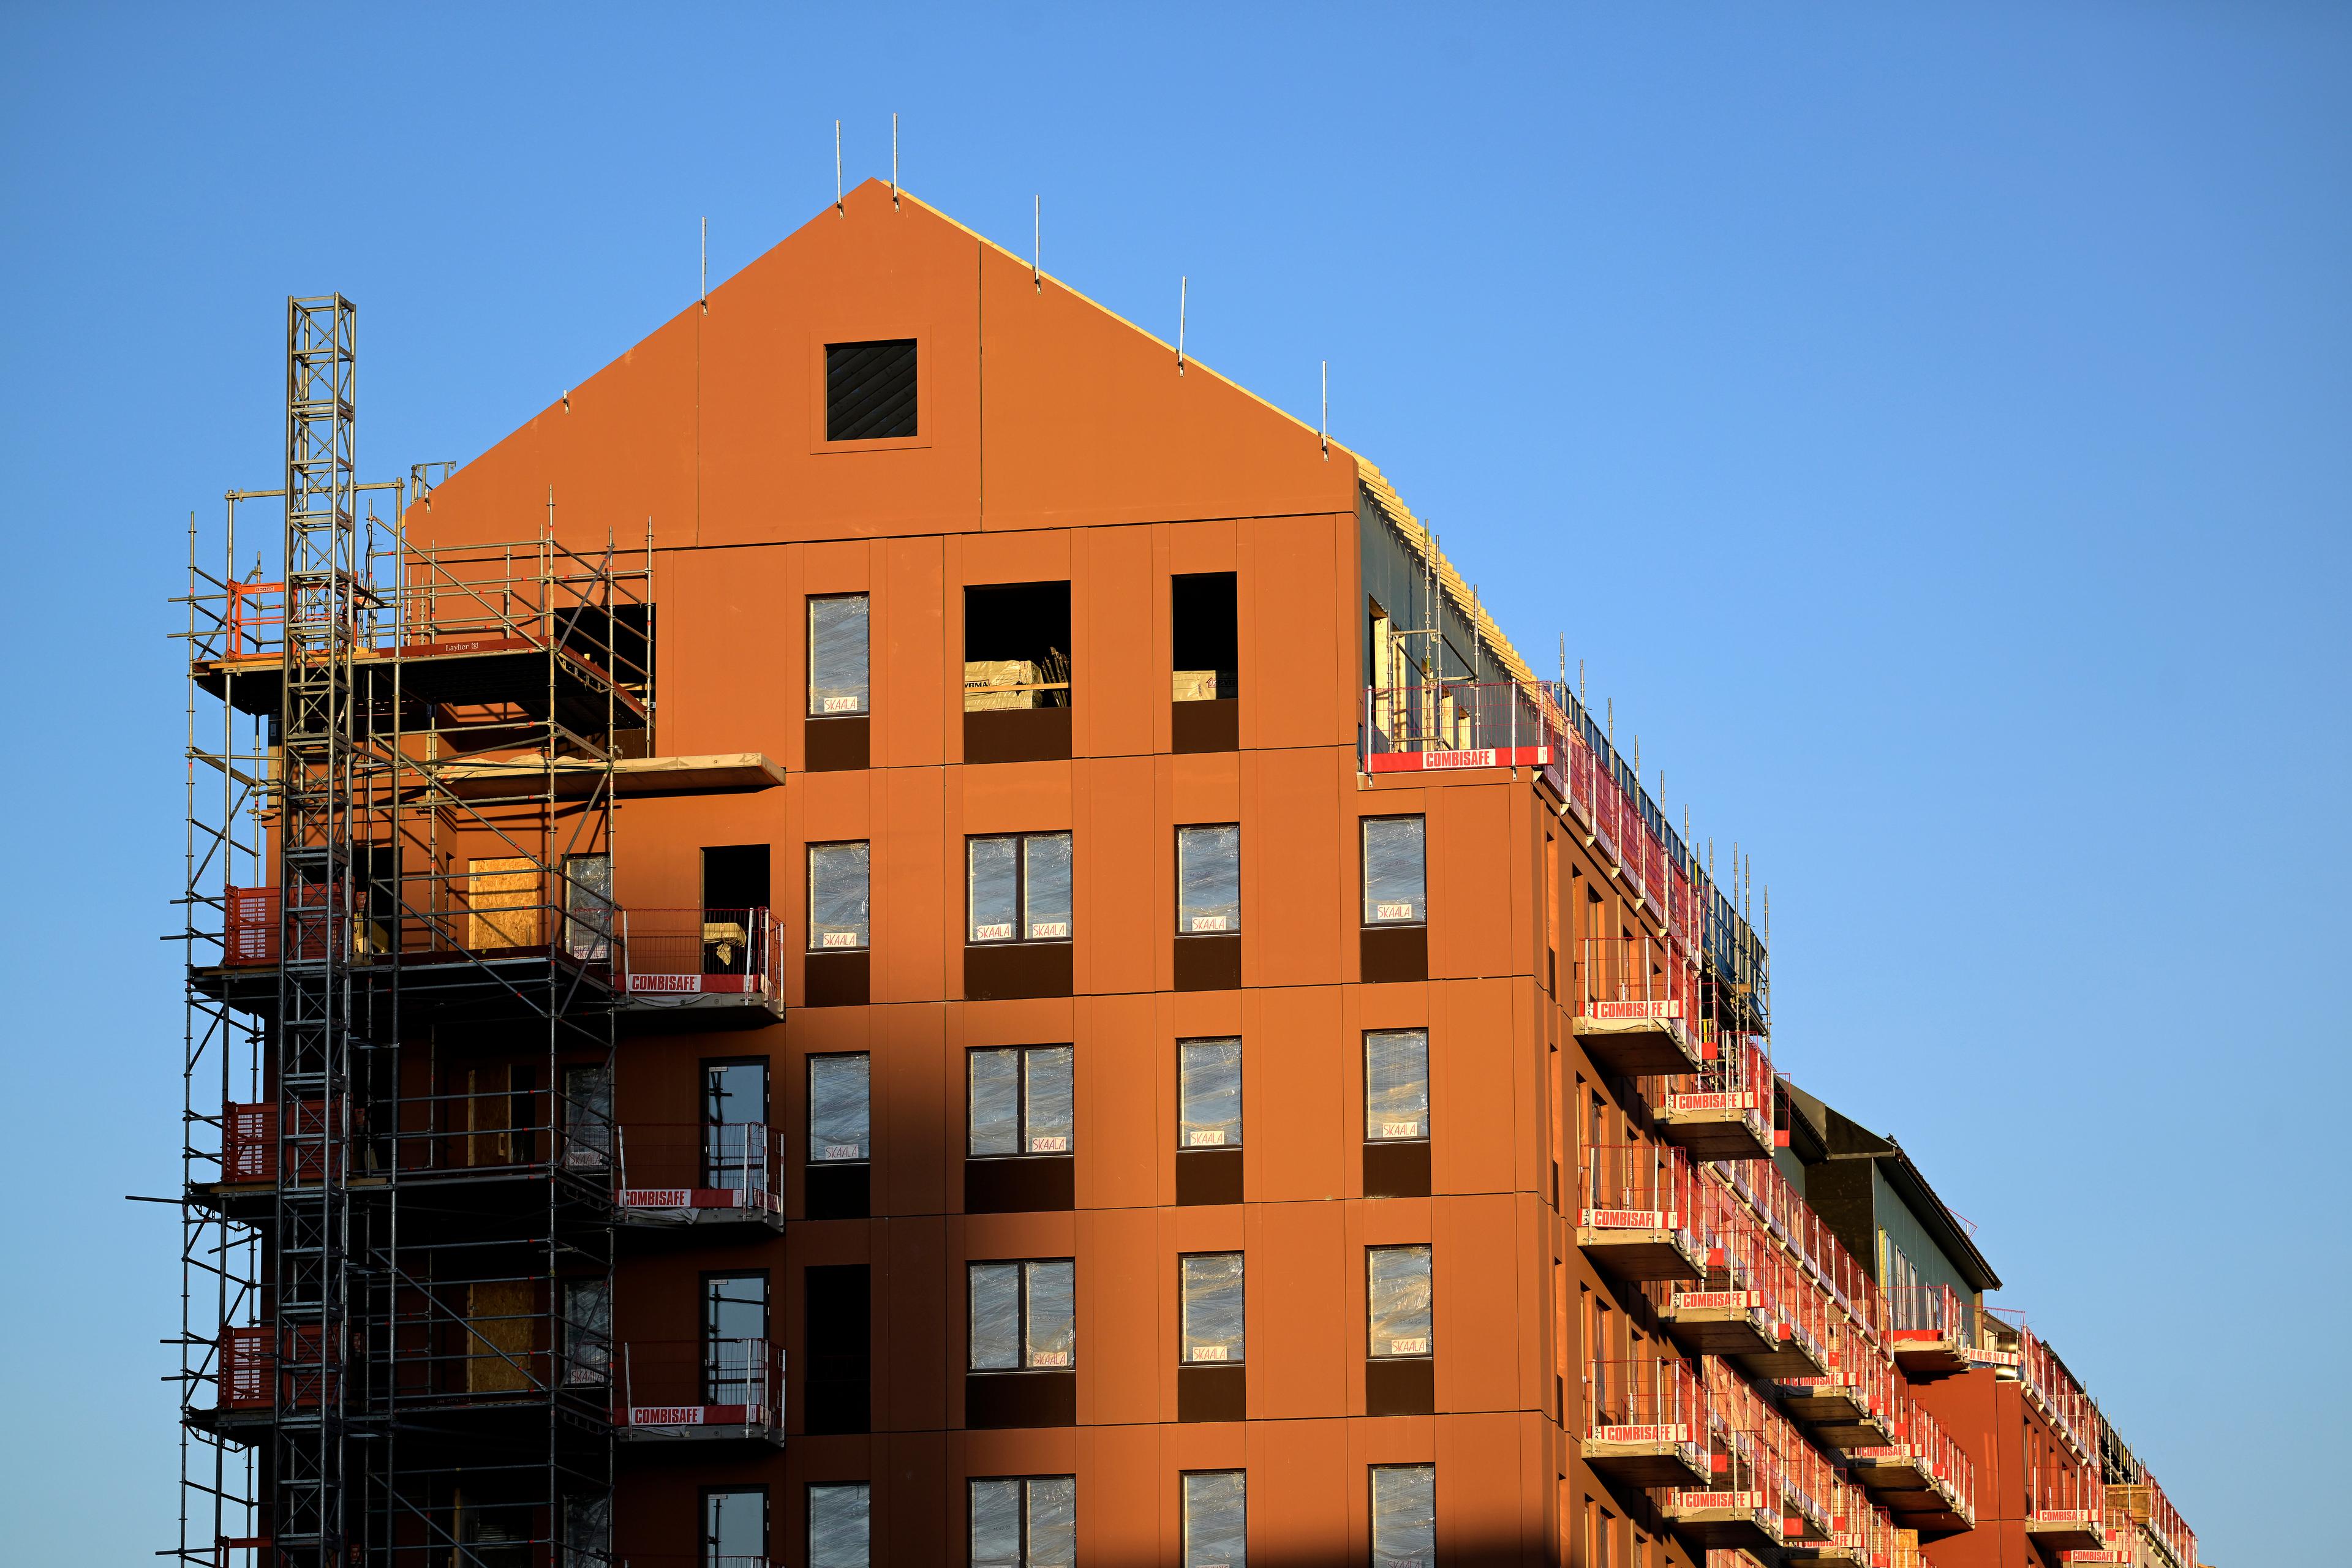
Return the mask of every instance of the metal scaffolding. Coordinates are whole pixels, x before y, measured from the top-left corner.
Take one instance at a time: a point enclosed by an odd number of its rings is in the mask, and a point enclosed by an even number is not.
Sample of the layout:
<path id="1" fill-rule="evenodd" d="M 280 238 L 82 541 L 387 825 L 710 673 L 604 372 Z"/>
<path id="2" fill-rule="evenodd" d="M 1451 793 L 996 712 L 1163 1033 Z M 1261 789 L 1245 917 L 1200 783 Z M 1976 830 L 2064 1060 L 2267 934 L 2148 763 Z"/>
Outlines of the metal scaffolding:
<path id="1" fill-rule="evenodd" d="M 229 491 L 215 574 L 191 520 L 187 650 L 186 999 L 182 1302 L 183 1504 L 176 1558 L 210 1566 L 600 1564 L 609 1560 L 613 1454 L 612 1268 L 619 1166 L 611 1103 L 616 984 L 612 781 L 624 757 L 652 753 L 650 548 L 580 552 L 557 542 L 552 506 L 522 538 L 489 544 L 412 546 L 404 524 L 448 466 L 420 466 L 406 479 L 361 483 L 354 458 L 356 311 L 333 296 L 289 300 L 285 479 L 280 489 Z M 275 500 L 284 515 L 257 551 L 249 514 Z"/>

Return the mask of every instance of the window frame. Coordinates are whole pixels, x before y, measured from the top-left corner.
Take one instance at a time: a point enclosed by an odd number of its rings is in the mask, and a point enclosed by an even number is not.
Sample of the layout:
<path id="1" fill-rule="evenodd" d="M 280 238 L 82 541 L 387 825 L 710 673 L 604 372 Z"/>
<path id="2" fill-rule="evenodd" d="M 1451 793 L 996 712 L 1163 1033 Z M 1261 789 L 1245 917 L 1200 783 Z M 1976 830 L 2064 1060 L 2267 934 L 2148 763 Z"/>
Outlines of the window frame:
<path id="1" fill-rule="evenodd" d="M 1196 1479 L 1207 1480 L 1233 1479 L 1239 1482 L 1241 1552 L 1223 1560 L 1214 1568 L 1246 1568 L 1248 1547 L 1248 1485 L 1246 1467 L 1179 1471 L 1180 1517 L 1180 1557 L 1185 1568 L 1212 1568 L 1195 1556 L 1192 1483 Z"/>
<path id="2" fill-rule="evenodd" d="M 1367 930 L 1425 929 L 1428 923 L 1427 822 L 1426 813 L 1396 813 L 1360 816 L 1359 864 L 1360 898 L 1359 921 Z M 1370 860 L 1371 842 L 1374 826 L 1408 822 L 1420 824 L 1420 849 L 1417 895 L 1412 915 L 1381 919 L 1375 910 L 1391 906 L 1374 904 Z"/>
<path id="3" fill-rule="evenodd" d="M 966 835 L 966 893 L 965 945 L 978 947 L 1066 944 L 1074 941 L 1076 889 L 1075 837 L 1073 830 L 1065 828 Z M 1032 921 L 1029 904 L 1030 841 L 1055 838 L 1068 841 L 1071 865 L 1071 909 L 1061 936 L 1032 934 L 1037 922 Z M 1013 861 L 1013 905 L 1015 917 L 1004 936 L 980 936 L 973 908 L 972 850 L 980 843 L 1007 841 L 1016 845 Z"/>
<path id="4" fill-rule="evenodd" d="M 1423 1143 L 1431 1142 L 1433 1127 L 1433 1113 L 1428 1028 L 1425 1025 L 1399 1028 L 1366 1029 L 1361 1032 L 1361 1051 L 1362 1089 L 1365 1116 L 1363 1141 L 1367 1145 Z M 1420 1036 L 1421 1048 L 1420 1085 L 1423 1114 L 1418 1123 L 1420 1130 L 1417 1133 L 1391 1135 L 1385 1132 L 1376 1137 L 1372 1133 L 1373 1088 L 1371 1074 L 1372 1043 L 1377 1036 Z M 1399 1123 L 1388 1122 L 1382 1126 L 1393 1126 Z"/>
<path id="5" fill-rule="evenodd" d="M 861 952 L 870 951 L 872 936 L 872 842 L 868 840 L 823 840 L 807 844 L 804 850 L 805 920 L 804 946 L 810 953 L 835 952 Z M 858 939 L 849 942 L 834 942 L 830 939 L 837 933 L 828 931 L 824 943 L 818 942 L 817 897 L 818 893 L 817 868 L 822 852 L 860 849 L 865 849 L 864 929 L 853 934 Z"/>
<path id="6" fill-rule="evenodd" d="M 805 595 L 806 668 L 804 671 L 807 705 L 805 718 L 819 719 L 869 717 L 872 710 L 872 616 L 871 594 L 866 591 Z M 826 698 L 826 704 L 855 701 L 856 706 L 819 706 L 817 657 L 818 605 L 857 602 L 865 604 L 862 694 L 855 699 Z"/>
<path id="7" fill-rule="evenodd" d="M 1371 1361 L 1408 1361 L 1434 1359 L 1434 1258 L 1433 1242 L 1369 1245 L 1364 1248 L 1366 1264 L 1365 1281 L 1366 1359 Z M 1400 1351 L 1375 1347 L 1377 1267 L 1373 1259 L 1384 1254 L 1421 1255 L 1427 1296 L 1425 1334 L 1417 1338 L 1407 1336 L 1402 1342 L 1418 1342 L 1420 1350 Z M 1391 1347 L 1401 1342 L 1394 1336 L 1384 1342 Z"/>
<path id="8" fill-rule="evenodd" d="M 1244 1075 L 1242 1040 L 1238 1035 L 1180 1038 L 1176 1042 L 1176 1121 L 1177 1147 L 1180 1152 L 1243 1148 L 1245 1143 L 1245 1079 Z M 1214 1142 L 1194 1142 L 1202 1135 L 1192 1131 L 1186 1094 L 1186 1052 L 1192 1048 L 1228 1046 L 1234 1047 L 1234 1112 L 1230 1135 L 1221 1129 Z"/>
<path id="9" fill-rule="evenodd" d="M 923 416 L 922 378 L 920 347 L 924 334 L 911 333 L 898 337 L 850 339 L 821 342 L 816 357 L 816 405 L 813 411 L 822 449 L 846 450 L 887 449 L 894 446 L 929 445 Z M 834 354 L 835 351 L 895 347 L 902 345 L 910 350 L 914 398 L 914 423 L 911 431 L 863 436 L 835 435 L 830 416 L 834 396 Z"/>
<path id="10" fill-rule="evenodd" d="M 970 1160 L 1001 1160 L 1038 1158 L 1069 1158 L 1076 1152 L 1076 1053 L 1074 1044 L 1056 1044 L 971 1047 L 966 1048 L 966 1132 L 965 1159 Z M 1008 1152 L 978 1152 L 973 1148 L 973 1068 L 980 1056 L 1010 1052 L 1018 1058 L 1014 1089 L 1015 1149 Z M 1060 1138 L 1062 1148 L 1037 1150 L 1031 1122 L 1031 1065 L 1034 1055 L 1058 1051 L 1068 1054 L 1069 1131 Z"/>
<path id="11" fill-rule="evenodd" d="M 1178 1344 L 1180 1366 L 1246 1366 L 1247 1329 L 1246 1325 L 1247 1276 L 1245 1250 L 1234 1248 L 1210 1252 L 1180 1253 L 1178 1258 Z M 1236 1265 L 1237 1287 L 1241 1300 L 1241 1329 L 1237 1353 L 1228 1353 L 1225 1347 L 1196 1346 L 1189 1320 L 1191 1308 L 1189 1266 L 1198 1262 L 1215 1262 L 1228 1259 Z M 1195 1355 L 1195 1349 L 1217 1349 L 1217 1355 Z"/>
<path id="12" fill-rule="evenodd" d="M 774 1525 L 769 1487 L 762 1483 L 729 1483 L 702 1486 L 699 1489 L 698 1514 L 698 1542 L 697 1562 L 700 1568 L 712 1568 L 716 1564 L 728 1564 L 734 1554 L 722 1557 L 714 1549 L 720 1543 L 712 1537 L 711 1503 L 719 1497 L 757 1497 L 760 1506 L 759 1544 L 761 1557 L 766 1557 Z"/>
<path id="13" fill-rule="evenodd" d="M 773 1131 L 772 1113 L 774 1091 L 772 1061 L 768 1057 L 737 1057 L 705 1058 L 698 1064 L 702 1079 L 699 1114 L 702 1175 L 706 1185 L 722 1187 L 731 1184 L 725 1178 L 728 1160 L 740 1157 L 742 1184 L 765 1192 L 770 1173 L 768 1142 Z M 758 1116 L 751 1120 L 721 1121 L 718 1116 L 713 1079 L 715 1070 L 734 1068 L 758 1068 L 760 1087 Z M 753 1141 L 743 1137 L 730 1150 L 723 1131 L 756 1127 L 760 1130 L 755 1160 Z"/>
<path id="14" fill-rule="evenodd" d="M 1179 937 L 1238 935 L 1243 930 L 1242 824 L 1235 822 L 1181 824 L 1175 825 L 1174 859 L 1175 932 Z M 1231 916 L 1211 916 L 1188 914 L 1186 878 L 1188 835 L 1227 832 L 1233 835 L 1233 900 Z M 1227 922 L 1213 927 L 1202 927 L 1198 922 L 1210 918 Z"/>
<path id="15" fill-rule="evenodd" d="M 1372 1568 L 1381 1568 L 1384 1563 L 1417 1562 L 1423 1568 L 1433 1568 L 1436 1561 L 1437 1510 L 1436 1465 L 1433 1462 L 1407 1462 L 1369 1465 L 1367 1468 L 1368 1547 Z M 1425 1557 L 1409 1558 L 1393 1552 L 1386 1559 L 1381 1555 L 1380 1494 L 1379 1476 L 1384 1472 L 1425 1473 L 1429 1479 L 1429 1525 L 1430 1551 Z"/>
<path id="16" fill-rule="evenodd" d="M 967 1342 L 966 1372 L 968 1375 L 1014 1375 L 1038 1372 L 1074 1373 L 1076 1369 L 1076 1330 L 1077 1302 L 1075 1257 L 967 1258 Z M 972 1364 L 975 1336 L 972 1332 L 972 1280 L 978 1268 L 1012 1267 L 1018 1269 L 1018 1287 L 1015 1299 L 1014 1339 L 1020 1364 L 1011 1367 L 983 1367 Z M 1031 1310 L 1034 1271 L 1041 1266 L 1066 1265 L 1071 1277 L 1069 1335 L 1070 1344 L 1066 1362 L 1032 1363 L 1031 1358 Z"/>
<path id="17" fill-rule="evenodd" d="M 1013 1568 L 1032 1568 L 1033 1489 L 1042 1483 L 1066 1483 L 1069 1484 L 1072 1561 L 1076 1562 L 1077 1540 L 1077 1477 L 1073 1473 L 1059 1474 L 967 1476 L 966 1561 L 979 1563 L 972 1537 L 976 1523 L 974 1504 L 978 1486 L 1018 1483 L 1020 1489 L 1018 1517 L 1018 1549 Z"/>
<path id="18" fill-rule="evenodd" d="M 804 1164 L 824 1166 L 871 1164 L 873 1138 L 872 1057 L 870 1051 L 814 1052 L 804 1057 L 804 1077 L 807 1097 L 807 1140 L 803 1155 Z M 819 1062 L 863 1061 L 864 1065 L 866 1133 L 862 1152 L 853 1156 L 817 1153 L 819 1146 L 816 1121 L 816 1074 Z M 828 1150 L 845 1145 L 824 1144 Z"/>

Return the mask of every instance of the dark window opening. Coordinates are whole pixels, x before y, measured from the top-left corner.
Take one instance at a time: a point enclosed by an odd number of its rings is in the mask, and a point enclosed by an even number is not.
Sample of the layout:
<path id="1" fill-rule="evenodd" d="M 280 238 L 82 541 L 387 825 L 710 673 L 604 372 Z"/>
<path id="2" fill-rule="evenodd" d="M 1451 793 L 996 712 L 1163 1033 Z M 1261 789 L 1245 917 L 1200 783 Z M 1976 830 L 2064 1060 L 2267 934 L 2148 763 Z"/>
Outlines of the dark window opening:
<path id="1" fill-rule="evenodd" d="M 1180 574 L 1172 577 L 1171 605 L 1172 700 L 1179 702 L 1231 699 L 1238 695 L 1238 638 L 1236 575 L 1231 573 Z"/>
<path id="2" fill-rule="evenodd" d="M 805 1429 L 813 1433 L 853 1433 L 867 1430 L 870 1415 L 871 1299 L 869 1265 L 810 1266 L 804 1272 Z"/>
<path id="3" fill-rule="evenodd" d="M 766 909 L 770 904 L 770 847 L 765 844 L 703 848 L 703 906 L 706 910 Z"/>
<path id="4" fill-rule="evenodd" d="M 1070 706 L 1071 695 L 1071 625 L 1069 584 L 1066 582 L 970 586 L 965 589 L 964 711 L 977 712 Z"/>
<path id="5" fill-rule="evenodd" d="M 917 341 L 890 340 L 826 345 L 827 441 L 841 441 L 913 437 L 918 434 Z"/>

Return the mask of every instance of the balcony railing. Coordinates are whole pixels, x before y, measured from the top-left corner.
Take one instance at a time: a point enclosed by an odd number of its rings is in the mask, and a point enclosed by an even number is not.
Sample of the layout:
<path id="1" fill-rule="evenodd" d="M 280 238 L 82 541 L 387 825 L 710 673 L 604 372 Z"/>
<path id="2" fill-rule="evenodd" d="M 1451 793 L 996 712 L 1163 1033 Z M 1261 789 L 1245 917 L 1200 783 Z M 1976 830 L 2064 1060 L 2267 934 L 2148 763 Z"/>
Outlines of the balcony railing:
<path id="1" fill-rule="evenodd" d="M 1737 1034 L 1716 1035 L 1711 1026 L 1703 1020 L 1697 1069 L 1645 1082 L 1643 1087 L 1663 1138 L 1688 1151 L 1696 1161 L 1715 1161 L 1769 1158 L 1774 1146 L 1773 1120 L 1774 1072 L 1760 1037 Z"/>
<path id="2" fill-rule="evenodd" d="M 1648 937 L 1586 939 L 1578 959 L 1573 1026 L 1580 1043 L 1605 1073 L 1629 1077 L 1677 1076 L 1697 1072 L 1702 1064 L 1699 1042 L 1699 973 L 1691 954 L 1669 942 Z"/>
<path id="3" fill-rule="evenodd" d="M 1887 1334 L 1895 1360 L 1906 1374 L 1916 1377 L 1933 1377 L 1968 1370 L 1976 1314 L 1973 1303 L 1947 1286 L 1924 1284 L 1889 1287 L 1884 1290 L 1888 1313 Z"/>
<path id="4" fill-rule="evenodd" d="M 781 1005 L 781 929 L 766 908 L 751 909 L 628 909 L 617 916 L 624 989 L 632 1005 L 649 1005 L 713 998 L 756 1002 L 773 1007 Z"/>
<path id="5" fill-rule="evenodd" d="M 1700 1280 L 1714 1241 L 1715 1191 L 1698 1177 L 1683 1152 L 1662 1144 L 1588 1145 L 1580 1173 L 1579 1246 L 1591 1252 L 1599 1265 L 1626 1280 Z"/>
<path id="6" fill-rule="evenodd" d="M 751 1223 L 782 1225 L 780 1138 L 763 1122 L 705 1124 L 625 1124 L 618 1130 L 621 1178 L 615 1204 L 623 1223 L 671 1226 Z"/>
<path id="7" fill-rule="evenodd" d="M 2095 1404 L 2058 1357 L 2029 1329 L 2018 1330 L 2021 1384 L 2028 1402 L 2038 1410 L 2080 1460 L 2095 1461 L 2100 1450 L 2100 1434 L 2103 1422 Z"/>
<path id="8" fill-rule="evenodd" d="M 1633 1360 L 1589 1363 L 1584 1383 L 1583 1457 L 1595 1469 L 1631 1484 L 1647 1487 L 1688 1488 L 1706 1484 L 1713 1474 L 1708 1444 L 1709 1421 L 1706 1388 L 1680 1361 Z"/>
<path id="9" fill-rule="evenodd" d="M 623 1346 L 621 1397 L 614 1419 L 624 1436 L 635 1439 L 751 1438 L 780 1442 L 784 1429 L 784 1352 L 767 1339 L 708 1339 L 698 1342 L 633 1342 Z"/>

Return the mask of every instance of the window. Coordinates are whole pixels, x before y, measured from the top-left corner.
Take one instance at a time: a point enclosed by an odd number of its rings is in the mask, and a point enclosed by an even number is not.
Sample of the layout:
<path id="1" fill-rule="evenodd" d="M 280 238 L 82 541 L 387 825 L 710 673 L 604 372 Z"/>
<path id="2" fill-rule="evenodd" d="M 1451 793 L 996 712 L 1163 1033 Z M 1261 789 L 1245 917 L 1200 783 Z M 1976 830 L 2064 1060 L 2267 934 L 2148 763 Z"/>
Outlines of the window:
<path id="1" fill-rule="evenodd" d="M 611 1554 L 612 1498 L 608 1492 L 567 1494 L 563 1499 L 562 1568 L 608 1568 L 613 1560 Z"/>
<path id="2" fill-rule="evenodd" d="M 1241 1043 L 1237 1038 L 1179 1042 L 1179 1148 L 1236 1147 L 1242 1142 Z"/>
<path id="3" fill-rule="evenodd" d="M 975 943 L 1027 941 L 1069 941 L 1072 933 L 1072 840 L 1067 831 L 978 837 L 968 839 L 969 942 Z"/>
<path id="4" fill-rule="evenodd" d="M 1069 1046 L 976 1049 L 968 1053 L 969 1154 L 975 1158 L 1028 1154 L 1067 1154 L 1073 1152 L 1074 1108 L 1072 1079 L 1074 1052 Z"/>
<path id="5" fill-rule="evenodd" d="M 808 1160 L 813 1163 L 856 1163 L 870 1160 L 870 1056 L 866 1053 L 812 1056 L 808 1059 L 810 1119 Z"/>
<path id="6" fill-rule="evenodd" d="M 814 717 L 860 715 L 869 712 L 869 598 L 863 594 L 811 598 L 808 602 L 808 715 Z"/>
<path id="7" fill-rule="evenodd" d="M 1239 827 L 1234 825 L 1184 826 L 1177 828 L 1178 889 L 1177 932 L 1182 934 L 1237 932 L 1240 928 Z"/>
<path id="8" fill-rule="evenodd" d="M 1175 702 L 1226 700 L 1237 697 L 1237 589 L 1234 573 L 1177 574 L 1171 578 L 1171 650 L 1173 668 L 1171 696 Z"/>
<path id="9" fill-rule="evenodd" d="M 1431 1267 L 1432 1250 L 1428 1244 L 1371 1247 L 1368 1249 L 1368 1352 L 1373 1359 L 1429 1356 L 1433 1352 Z"/>
<path id="10" fill-rule="evenodd" d="M 1434 1511 L 1434 1467 L 1427 1465 L 1373 1466 L 1370 1470 L 1371 1561 L 1375 1568 L 1429 1568 L 1436 1563 Z"/>
<path id="11" fill-rule="evenodd" d="M 1188 1472 L 1181 1477 L 1183 1521 L 1183 1568 L 1246 1568 L 1246 1483 L 1244 1471 Z"/>
<path id="12" fill-rule="evenodd" d="M 1070 584 L 1056 582 L 967 586 L 964 592 L 964 712 L 980 713 L 1069 707 L 1073 697 Z"/>
<path id="13" fill-rule="evenodd" d="M 865 842 L 811 845 L 808 849 L 809 912 L 807 943 L 809 950 L 861 950 L 868 947 L 870 929 L 870 845 Z"/>
<path id="14" fill-rule="evenodd" d="M 601 1065 L 571 1065 L 562 1068 L 562 1102 L 561 1121 L 564 1135 L 563 1164 L 572 1169 L 604 1169 L 612 1164 L 614 1140 L 610 1068 Z"/>
<path id="15" fill-rule="evenodd" d="M 970 1265 L 970 1368 L 974 1371 L 1010 1371 L 1072 1368 L 1075 1363 L 1075 1263 L 1064 1259 L 1013 1262 L 976 1262 Z"/>
<path id="16" fill-rule="evenodd" d="M 704 847 L 703 852 L 703 906 L 707 922 L 721 911 L 744 911 L 770 907 L 770 847 L 763 844 Z"/>
<path id="17" fill-rule="evenodd" d="M 1424 865 L 1424 818 L 1417 816 L 1362 818 L 1363 924 L 1370 925 L 1424 923 L 1426 919 Z"/>
<path id="18" fill-rule="evenodd" d="M 703 1494 L 701 1568 L 767 1568 L 767 1498 L 764 1489 L 707 1489 Z"/>
<path id="19" fill-rule="evenodd" d="M 811 1485 L 808 1489 L 809 1568 L 868 1568 L 870 1562 L 870 1497 L 867 1484 Z"/>
<path id="20" fill-rule="evenodd" d="M 1366 1142 L 1424 1140 L 1430 1136 L 1428 1068 L 1426 1030 L 1369 1031 L 1365 1037 Z"/>
<path id="21" fill-rule="evenodd" d="M 613 900 L 612 859 L 609 854 L 575 854 L 563 857 L 564 906 L 564 950 L 571 957 L 586 962 L 604 962 L 609 960 L 615 920 Z M 396 918 L 398 908 L 396 900 L 387 904 Z"/>
<path id="22" fill-rule="evenodd" d="M 1244 1358 L 1244 1257 L 1239 1252 L 1186 1256 L 1181 1258 L 1181 1358 L 1185 1363 L 1241 1363 Z"/>
<path id="23" fill-rule="evenodd" d="M 826 349 L 826 440 L 840 441 L 914 437 L 918 433 L 918 344 L 913 339 L 827 344 Z"/>
<path id="24" fill-rule="evenodd" d="M 703 1124 L 704 1186 L 758 1192 L 768 1191 L 767 1117 L 768 1065 L 764 1060 L 706 1063 Z"/>
<path id="25" fill-rule="evenodd" d="M 971 1568 L 1073 1568 L 1076 1561 L 1075 1528 L 1076 1482 L 1074 1476 L 977 1479 L 971 1480 Z"/>
<path id="26" fill-rule="evenodd" d="M 703 1346 L 703 1400 L 706 1405 L 765 1405 L 768 1360 L 768 1279 L 763 1273 L 704 1276 Z"/>
<path id="27" fill-rule="evenodd" d="M 611 1281 L 604 1278 L 566 1279 L 562 1283 L 563 1382 L 571 1387 L 595 1387 L 604 1385 L 610 1379 L 613 1326 Z"/>

